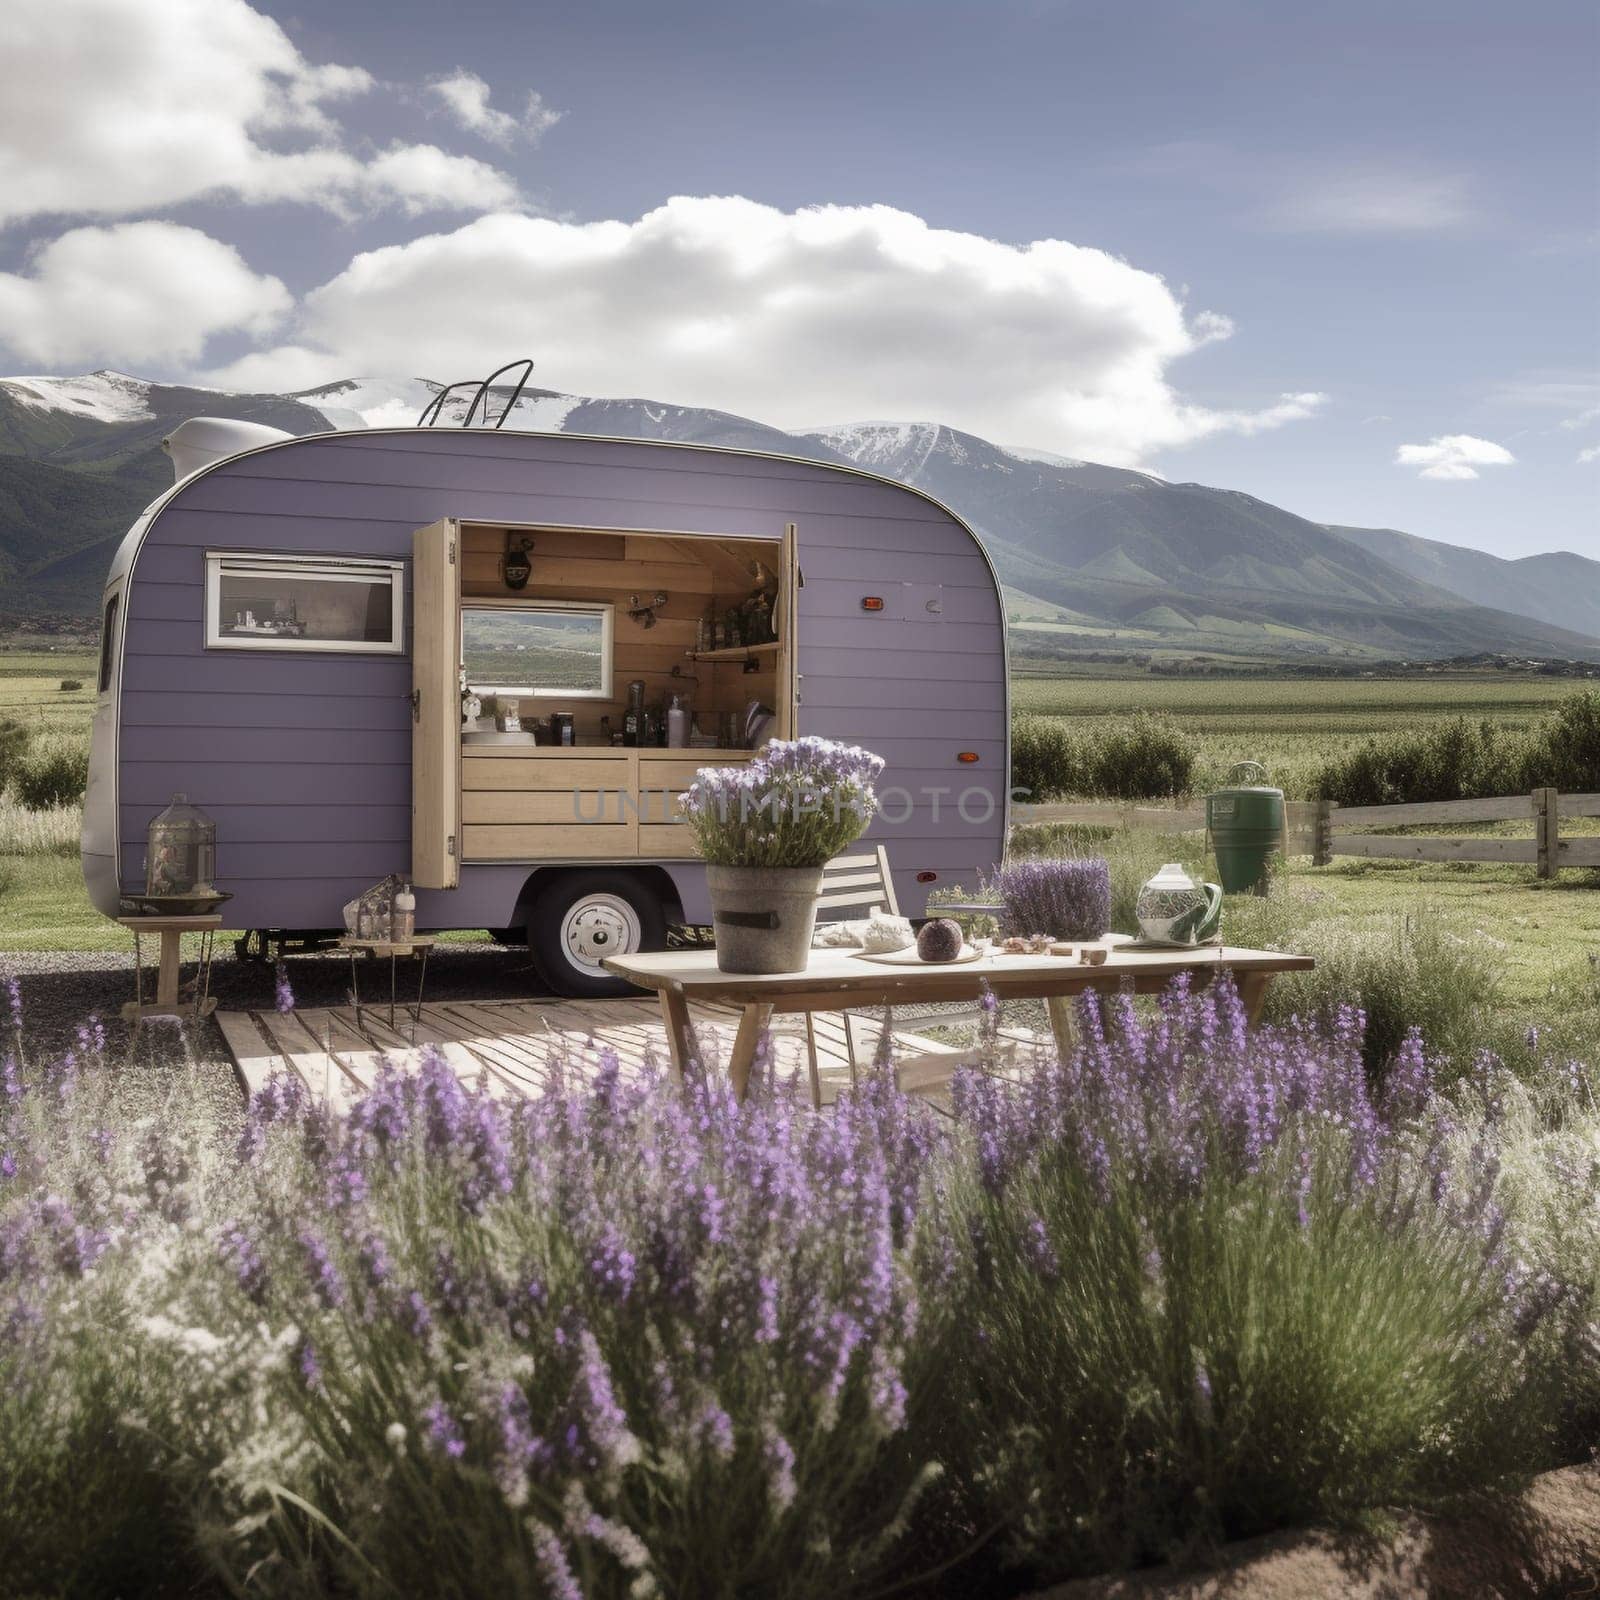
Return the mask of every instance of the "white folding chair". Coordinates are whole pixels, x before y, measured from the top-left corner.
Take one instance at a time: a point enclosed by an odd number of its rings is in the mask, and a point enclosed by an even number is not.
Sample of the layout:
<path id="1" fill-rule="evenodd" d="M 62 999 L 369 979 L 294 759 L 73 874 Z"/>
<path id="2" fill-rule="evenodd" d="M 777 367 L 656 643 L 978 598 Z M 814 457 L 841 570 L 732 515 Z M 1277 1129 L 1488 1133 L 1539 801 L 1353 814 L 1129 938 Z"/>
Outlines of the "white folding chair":
<path id="1" fill-rule="evenodd" d="M 830 860 L 825 866 L 818 904 L 819 921 L 854 919 L 882 910 L 891 915 L 900 915 L 885 847 L 878 845 Z M 965 1061 L 967 1052 L 917 1054 L 897 1061 L 897 1083 L 909 1093 L 922 1086 L 924 1078 L 947 1080 L 951 1070 Z M 975 1021 L 980 1013 L 976 1002 L 900 1006 L 890 1013 L 891 1025 L 895 1015 L 947 1025 Z M 821 1109 L 821 1089 L 818 1071 L 815 1027 L 811 1012 L 806 1013 L 807 1046 L 814 1105 Z M 852 1021 L 859 1013 L 847 1008 L 842 1011 L 844 1039 L 853 1084 L 857 1081 L 859 1069 Z"/>

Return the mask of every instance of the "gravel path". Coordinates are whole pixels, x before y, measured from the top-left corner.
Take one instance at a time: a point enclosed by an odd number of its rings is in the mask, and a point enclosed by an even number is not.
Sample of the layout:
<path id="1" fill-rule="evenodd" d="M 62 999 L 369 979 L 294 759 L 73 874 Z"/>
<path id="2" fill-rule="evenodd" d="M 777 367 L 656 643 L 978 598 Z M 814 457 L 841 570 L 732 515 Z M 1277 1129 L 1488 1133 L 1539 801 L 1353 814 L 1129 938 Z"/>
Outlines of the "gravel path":
<path id="1" fill-rule="evenodd" d="M 0 954 L 0 976 L 15 975 L 22 991 L 26 1048 L 35 1056 L 58 1053 L 73 1044 L 77 1028 L 95 1014 L 105 1023 L 110 1057 L 127 1092 L 130 1115 L 157 1109 L 178 1083 L 213 1106 L 220 1123 L 237 1120 L 244 1093 L 220 1030 L 212 1020 L 185 1025 L 157 1018 L 136 1033 L 120 1019 L 120 1007 L 134 995 L 133 952 L 51 952 Z M 484 943 L 438 945 L 430 958 L 427 975 L 427 999 L 523 999 L 544 994 L 524 949 Z M 222 1010 L 267 1009 L 274 1003 L 274 970 L 267 964 L 239 961 L 219 940 L 210 986 Z M 351 975 L 348 957 L 336 954 L 290 956 L 285 963 L 297 1001 L 306 1007 L 345 1004 Z M 376 999 L 381 986 L 378 962 L 370 974 L 363 972 L 363 999 Z M 154 985 L 154 970 L 145 971 L 146 995 Z M 409 975 L 402 962 L 400 978 L 402 993 Z"/>

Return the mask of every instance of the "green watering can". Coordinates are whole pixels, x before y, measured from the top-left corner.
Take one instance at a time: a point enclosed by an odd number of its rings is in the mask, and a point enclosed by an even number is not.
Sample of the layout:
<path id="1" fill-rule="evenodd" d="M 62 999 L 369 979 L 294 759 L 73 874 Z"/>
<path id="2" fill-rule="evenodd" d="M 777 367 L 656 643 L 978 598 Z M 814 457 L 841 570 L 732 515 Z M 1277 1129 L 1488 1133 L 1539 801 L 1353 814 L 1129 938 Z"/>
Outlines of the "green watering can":
<path id="1" fill-rule="evenodd" d="M 1223 890 L 1229 893 L 1263 890 L 1270 857 L 1282 842 L 1285 819 L 1284 792 L 1267 784 L 1268 772 L 1264 765 L 1252 760 L 1235 763 L 1228 771 L 1229 785 L 1206 798 L 1206 818 Z"/>

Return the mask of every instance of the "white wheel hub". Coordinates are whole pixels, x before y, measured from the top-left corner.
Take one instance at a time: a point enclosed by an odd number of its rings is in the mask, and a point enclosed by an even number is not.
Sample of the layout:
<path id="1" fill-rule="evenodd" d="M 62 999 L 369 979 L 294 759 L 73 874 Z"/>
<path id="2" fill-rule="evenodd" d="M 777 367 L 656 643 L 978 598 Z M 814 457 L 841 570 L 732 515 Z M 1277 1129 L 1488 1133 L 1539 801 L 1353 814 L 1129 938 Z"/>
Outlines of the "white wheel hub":
<path id="1" fill-rule="evenodd" d="M 601 963 L 604 958 L 638 951 L 642 942 L 642 929 L 636 909 L 623 897 L 607 893 L 586 894 L 570 905 L 563 916 L 560 932 L 560 949 L 572 967 L 589 977 L 609 977 Z"/>

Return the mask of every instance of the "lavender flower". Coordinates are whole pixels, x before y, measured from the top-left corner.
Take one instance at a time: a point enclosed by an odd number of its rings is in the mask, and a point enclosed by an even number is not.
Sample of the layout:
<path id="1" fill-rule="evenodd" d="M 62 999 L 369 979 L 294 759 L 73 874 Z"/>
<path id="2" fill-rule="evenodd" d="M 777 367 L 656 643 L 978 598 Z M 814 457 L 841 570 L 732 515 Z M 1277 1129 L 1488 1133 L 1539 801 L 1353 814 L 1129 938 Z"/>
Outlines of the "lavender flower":
<path id="1" fill-rule="evenodd" d="M 288 1014 L 295 1009 L 296 1001 L 288 976 L 285 964 L 280 960 L 276 965 L 275 1002 L 276 1010 L 281 1014 Z"/>
<path id="2" fill-rule="evenodd" d="M 251 1301 L 260 1304 L 264 1301 L 268 1280 L 267 1269 L 254 1240 L 239 1222 L 231 1222 L 224 1227 L 218 1245 L 220 1257 L 232 1272 L 237 1286 Z"/>
<path id="3" fill-rule="evenodd" d="M 308 1391 L 320 1392 L 325 1389 L 324 1374 L 316 1347 L 309 1338 L 302 1337 L 297 1345 L 294 1360 L 295 1368 Z"/>
<path id="4" fill-rule="evenodd" d="M 1002 903 L 1002 932 L 1008 936 L 1041 933 L 1068 940 L 1094 940 L 1103 937 L 1110 924 L 1111 894 L 1109 868 L 1103 859 L 1076 859 L 1026 858 L 1004 866 L 993 881 Z"/>
<path id="5" fill-rule="evenodd" d="M 704 860 L 714 864 L 778 867 L 820 866 L 843 850 L 865 830 L 878 808 L 873 785 L 886 763 L 870 752 L 814 736 L 791 741 L 772 741 L 746 766 L 702 769 L 678 802 Z"/>
<path id="6" fill-rule="evenodd" d="M 424 1409 L 425 1439 L 431 1449 L 449 1459 L 459 1459 L 466 1454 L 466 1439 L 455 1416 L 442 1399 L 436 1399 Z"/>
<path id="7" fill-rule="evenodd" d="M 348 1293 L 344 1278 L 334 1262 L 326 1241 L 314 1230 L 308 1228 L 301 1231 L 299 1241 L 312 1291 L 319 1304 L 326 1309 L 340 1309 L 347 1303 Z"/>
<path id="8" fill-rule="evenodd" d="M 766 1472 L 768 1496 L 776 1510 L 783 1513 L 793 1505 L 798 1490 L 794 1472 L 796 1457 L 793 1447 L 775 1425 L 768 1423 L 763 1430 L 761 1457 Z"/>

